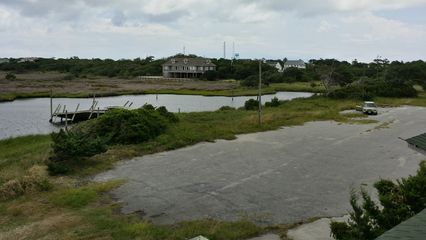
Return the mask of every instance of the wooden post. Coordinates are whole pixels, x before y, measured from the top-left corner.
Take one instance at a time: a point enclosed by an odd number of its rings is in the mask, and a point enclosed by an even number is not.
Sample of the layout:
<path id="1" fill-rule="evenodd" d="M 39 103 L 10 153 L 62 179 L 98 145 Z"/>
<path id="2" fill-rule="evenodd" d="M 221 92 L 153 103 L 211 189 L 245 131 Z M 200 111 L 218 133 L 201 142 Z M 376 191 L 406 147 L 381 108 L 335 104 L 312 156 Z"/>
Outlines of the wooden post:
<path id="1" fill-rule="evenodd" d="M 97 101 L 94 101 L 93 105 L 92 105 L 90 114 L 88 118 L 88 120 L 90 120 L 94 111 L 95 111 L 95 108 L 97 104 Z"/>
<path id="2" fill-rule="evenodd" d="M 61 107 L 61 104 L 58 104 L 57 108 L 55 109 L 54 113 L 55 121 L 57 118 L 56 114 L 60 111 Z M 52 121 L 53 123 L 53 118 Z"/>
<path id="3" fill-rule="evenodd" d="M 80 104 L 79 102 L 74 113 L 73 114 L 71 121 L 72 122 L 73 122 L 76 114 L 79 108 Z"/>
<path id="4" fill-rule="evenodd" d="M 97 111 L 97 119 L 99 117 L 99 113 L 100 109 L 98 106 Z"/>
<path id="5" fill-rule="evenodd" d="M 53 102 L 52 98 L 53 96 L 52 89 L 50 89 L 50 120 L 48 121 L 52 122 L 53 116 Z"/>
<path id="6" fill-rule="evenodd" d="M 65 130 L 67 131 L 68 130 L 67 127 L 68 118 L 67 115 L 67 110 L 65 110 Z"/>

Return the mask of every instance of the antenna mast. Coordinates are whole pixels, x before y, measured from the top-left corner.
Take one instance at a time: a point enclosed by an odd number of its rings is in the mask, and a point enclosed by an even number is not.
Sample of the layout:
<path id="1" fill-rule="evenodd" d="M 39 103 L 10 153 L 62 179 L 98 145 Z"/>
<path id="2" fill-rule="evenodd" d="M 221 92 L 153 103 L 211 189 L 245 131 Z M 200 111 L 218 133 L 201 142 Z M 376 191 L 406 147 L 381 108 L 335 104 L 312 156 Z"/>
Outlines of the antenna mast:
<path id="1" fill-rule="evenodd" d="M 223 47 L 223 58 L 226 59 L 226 43 L 224 40 Z"/>

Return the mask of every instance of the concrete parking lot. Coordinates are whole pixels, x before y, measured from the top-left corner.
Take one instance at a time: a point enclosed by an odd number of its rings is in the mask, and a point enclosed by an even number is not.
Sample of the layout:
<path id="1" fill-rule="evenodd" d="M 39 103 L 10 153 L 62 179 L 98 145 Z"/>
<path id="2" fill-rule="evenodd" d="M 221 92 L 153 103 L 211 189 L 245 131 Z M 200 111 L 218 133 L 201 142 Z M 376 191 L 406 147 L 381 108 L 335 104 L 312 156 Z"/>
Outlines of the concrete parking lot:
<path id="1" fill-rule="evenodd" d="M 271 224 L 293 222 L 317 216 L 340 216 L 346 214 L 349 207 L 349 193 L 352 188 L 359 188 L 361 184 L 369 186 L 380 178 L 394 179 L 415 173 L 419 162 L 426 157 L 409 148 L 403 140 L 426 131 L 426 108 L 414 107 L 382 108 L 379 115 L 369 117 L 379 120 L 379 123 L 363 125 L 338 123 L 329 121 L 307 123 L 303 126 L 288 127 L 274 131 L 242 135 L 233 141 L 220 140 L 214 143 L 203 143 L 182 149 L 135 158 L 118 164 L 114 169 L 96 176 L 94 180 L 127 179 L 127 183 L 111 193 L 123 203 L 123 212 L 130 213 L 135 211 L 156 223 L 166 223 L 210 217 L 229 220 L 247 217 L 259 223 Z"/>

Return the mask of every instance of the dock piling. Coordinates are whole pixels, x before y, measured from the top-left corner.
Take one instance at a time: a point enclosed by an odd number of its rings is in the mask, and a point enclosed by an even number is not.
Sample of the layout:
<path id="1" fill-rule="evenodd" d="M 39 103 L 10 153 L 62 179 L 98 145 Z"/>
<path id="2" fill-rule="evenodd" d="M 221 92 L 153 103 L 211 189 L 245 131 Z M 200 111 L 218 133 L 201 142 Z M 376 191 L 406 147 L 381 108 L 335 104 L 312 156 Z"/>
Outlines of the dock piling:
<path id="1" fill-rule="evenodd" d="M 68 130 L 67 127 L 68 123 L 67 125 L 68 121 L 68 115 L 67 117 L 68 113 L 66 109 L 65 111 L 65 130 L 67 131 Z"/>
<path id="2" fill-rule="evenodd" d="M 53 95 L 52 97 L 53 93 L 51 88 L 50 91 L 50 120 L 48 121 L 52 122 L 53 118 Z"/>
<path id="3" fill-rule="evenodd" d="M 80 104 L 79 102 L 74 113 L 73 114 L 71 121 L 72 122 L 73 122 L 76 114 L 79 108 Z"/>

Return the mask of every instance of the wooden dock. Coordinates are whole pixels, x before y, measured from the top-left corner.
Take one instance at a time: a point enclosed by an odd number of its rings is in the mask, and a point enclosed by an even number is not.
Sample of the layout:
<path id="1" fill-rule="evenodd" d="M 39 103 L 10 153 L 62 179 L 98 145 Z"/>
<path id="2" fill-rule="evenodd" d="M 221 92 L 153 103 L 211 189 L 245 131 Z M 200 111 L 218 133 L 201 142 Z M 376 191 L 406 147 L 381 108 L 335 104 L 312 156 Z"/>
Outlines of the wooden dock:
<path id="1" fill-rule="evenodd" d="M 93 111 L 89 110 L 82 110 L 80 111 L 73 112 L 57 113 L 53 114 L 53 116 L 51 122 L 54 122 L 54 118 L 56 119 L 60 119 L 60 122 L 68 121 L 69 122 L 79 122 L 88 120 L 96 118 L 104 114 L 107 110 L 97 110 Z"/>
<path id="2" fill-rule="evenodd" d="M 91 107 L 87 110 L 79 110 L 80 105 L 79 103 L 74 111 L 68 112 L 66 105 L 59 104 L 53 112 L 53 102 L 51 96 L 50 103 L 50 108 L 51 114 L 49 122 L 53 124 L 63 124 L 67 125 L 69 123 L 74 123 L 88 120 L 97 118 L 105 113 L 110 110 L 124 108 L 122 109 L 130 108 L 133 103 L 128 101 L 122 106 L 111 106 L 104 108 L 106 109 L 101 109 L 97 107 L 98 101 L 97 102 L 94 95 Z"/>

